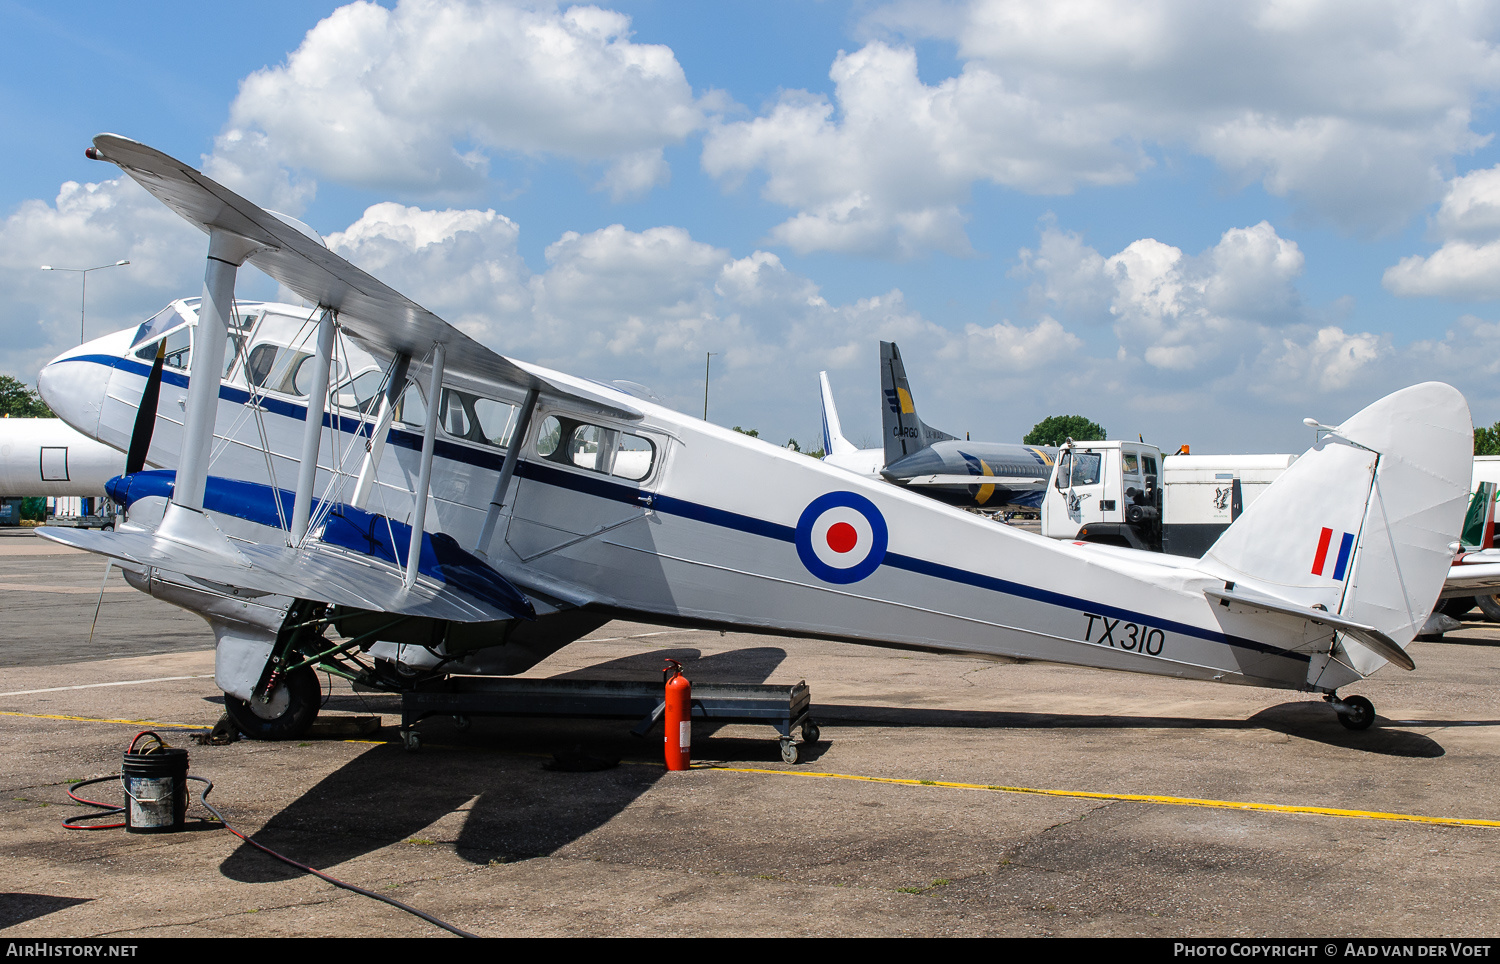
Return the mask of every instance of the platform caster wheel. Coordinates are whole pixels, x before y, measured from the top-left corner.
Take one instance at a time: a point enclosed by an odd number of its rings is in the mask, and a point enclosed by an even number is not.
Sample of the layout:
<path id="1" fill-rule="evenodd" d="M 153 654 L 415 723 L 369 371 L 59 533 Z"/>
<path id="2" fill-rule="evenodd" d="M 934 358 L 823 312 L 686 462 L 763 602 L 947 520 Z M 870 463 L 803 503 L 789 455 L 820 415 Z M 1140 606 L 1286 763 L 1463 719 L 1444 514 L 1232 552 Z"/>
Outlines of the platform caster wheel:
<path id="1" fill-rule="evenodd" d="M 411 730 L 401 732 L 402 743 L 405 750 L 409 752 L 415 752 L 420 750 L 422 743 L 420 735 L 417 731 Z"/>
<path id="2" fill-rule="evenodd" d="M 320 709 L 322 690 L 316 674 L 311 667 L 302 667 L 284 676 L 277 684 L 266 701 L 255 699 L 247 701 L 225 693 L 225 709 L 237 728 L 250 739 L 274 741 L 294 739 L 304 735 L 311 726 Z"/>
<path id="3" fill-rule="evenodd" d="M 1342 700 L 1348 711 L 1338 713 L 1338 721 L 1347 729 L 1357 731 L 1368 729 L 1374 721 L 1376 714 L 1372 703 L 1367 699 L 1361 696 L 1352 696 Z"/>
<path id="4" fill-rule="evenodd" d="M 780 744 L 781 757 L 784 762 L 790 765 L 798 763 L 800 756 L 800 747 L 795 741 L 788 739 L 783 739 Z"/>
<path id="5" fill-rule="evenodd" d="M 802 726 L 802 735 L 804 743 L 813 744 L 819 742 L 821 734 L 820 729 L 815 722 L 810 721 Z"/>

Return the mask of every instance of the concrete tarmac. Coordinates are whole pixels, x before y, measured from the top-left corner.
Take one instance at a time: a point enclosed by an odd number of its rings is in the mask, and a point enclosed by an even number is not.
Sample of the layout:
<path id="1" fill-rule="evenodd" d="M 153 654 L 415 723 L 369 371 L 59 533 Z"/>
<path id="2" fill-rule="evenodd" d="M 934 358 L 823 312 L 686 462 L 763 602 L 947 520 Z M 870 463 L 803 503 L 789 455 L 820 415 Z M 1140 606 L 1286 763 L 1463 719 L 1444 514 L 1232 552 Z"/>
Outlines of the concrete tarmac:
<path id="1" fill-rule="evenodd" d="M 190 749 L 192 774 L 214 780 L 213 801 L 236 828 L 293 858 L 485 936 L 1300 936 L 1479 937 L 1500 935 L 1500 792 L 1495 775 L 1500 751 L 1500 627 L 1473 620 L 1441 642 L 1414 643 L 1415 673 L 1388 667 L 1349 691 L 1372 699 L 1379 717 L 1373 730 L 1349 733 L 1319 699 L 1302 694 L 793 639 L 612 623 L 543 662 L 527 675 L 658 680 L 663 657 L 679 658 L 693 681 L 810 683 L 822 737 L 799 765 L 783 764 L 770 726 L 694 726 L 695 770 L 668 774 L 661 764 L 660 731 L 636 740 L 625 722 L 480 719 L 463 731 L 444 718 L 423 722 L 424 749 L 406 753 L 396 738 L 400 701 L 332 683 L 320 721 L 377 714 L 386 726 L 369 737 L 198 747 L 187 740 L 219 719 L 223 698 L 212 682 L 212 637 L 202 620 L 132 591 L 99 561 L 10 529 L 0 536 L 0 722 L 7 750 L 0 758 L 0 931 L 6 938 L 192 936 L 447 936 L 426 922 L 273 861 L 206 818 L 194 783 L 188 831 L 163 836 L 63 829 L 60 820 L 86 811 L 65 796 L 71 782 L 117 773 L 125 746 L 144 727 Z M 557 751 L 575 750 L 622 759 L 615 768 L 579 773 L 543 769 Z M 117 802 L 118 783 L 81 791 Z"/>

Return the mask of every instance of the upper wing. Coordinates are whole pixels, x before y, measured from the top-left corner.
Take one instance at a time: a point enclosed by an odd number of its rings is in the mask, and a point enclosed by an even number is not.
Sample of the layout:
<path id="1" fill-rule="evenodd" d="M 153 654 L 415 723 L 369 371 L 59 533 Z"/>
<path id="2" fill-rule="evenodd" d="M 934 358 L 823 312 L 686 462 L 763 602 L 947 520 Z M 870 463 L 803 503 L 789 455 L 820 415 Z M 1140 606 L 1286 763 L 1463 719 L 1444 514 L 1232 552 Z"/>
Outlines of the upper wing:
<path id="1" fill-rule="evenodd" d="M 581 380 L 571 380 L 565 388 L 486 348 L 429 311 L 331 251 L 290 223 L 249 201 L 182 162 L 141 143 L 109 133 L 95 137 L 91 157 L 112 162 L 179 215 L 206 232 L 216 227 L 264 246 L 248 257 L 250 263 L 310 302 L 336 310 L 344 330 L 382 354 L 404 353 L 421 360 L 436 342 L 445 346 L 447 368 L 480 378 L 538 390 L 618 418 L 637 419 L 643 414 L 611 394 L 595 393 Z"/>

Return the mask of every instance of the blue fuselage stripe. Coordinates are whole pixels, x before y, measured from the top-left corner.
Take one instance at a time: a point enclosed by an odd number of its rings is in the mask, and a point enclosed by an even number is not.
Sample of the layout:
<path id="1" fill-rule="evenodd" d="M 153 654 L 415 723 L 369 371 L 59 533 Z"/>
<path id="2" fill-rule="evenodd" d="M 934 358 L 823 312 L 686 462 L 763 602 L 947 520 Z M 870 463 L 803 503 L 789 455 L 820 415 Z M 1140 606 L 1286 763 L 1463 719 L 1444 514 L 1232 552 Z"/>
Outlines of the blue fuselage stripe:
<path id="1" fill-rule="evenodd" d="M 1307 663 L 1310 657 L 1241 637 L 1234 637 L 1190 624 L 1160 618 L 1072 596 L 895 553 L 887 553 L 882 564 L 929 577 L 1113 619 L 1122 619 L 1171 632 Z M 651 508 L 662 513 L 795 545 L 796 528 L 665 495 L 652 495 Z M 520 477 L 621 503 L 640 504 L 643 496 L 639 487 L 618 483 L 600 475 L 569 471 L 522 459 L 515 470 Z M 438 440 L 435 453 L 438 457 L 499 472 L 503 462 L 502 451 L 489 452 Z M 100 355 L 83 355 L 67 361 L 90 362 L 148 377 L 151 368 L 128 358 Z M 268 412 L 305 422 L 307 406 L 262 395 L 257 400 Z M 391 428 L 388 443 L 420 451 L 423 436 Z M 251 395 L 243 389 L 221 385 L 220 398 L 239 404 L 248 403 Z M 339 430 L 351 435 L 368 430 L 370 422 L 340 416 Z M 189 379 L 181 373 L 163 370 L 163 382 L 186 389 Z M 274 518 L 275 506 L 268 501 L 263 518 Z M 325 425 L 332 427 L 332 414 L 325 414 Z"/>

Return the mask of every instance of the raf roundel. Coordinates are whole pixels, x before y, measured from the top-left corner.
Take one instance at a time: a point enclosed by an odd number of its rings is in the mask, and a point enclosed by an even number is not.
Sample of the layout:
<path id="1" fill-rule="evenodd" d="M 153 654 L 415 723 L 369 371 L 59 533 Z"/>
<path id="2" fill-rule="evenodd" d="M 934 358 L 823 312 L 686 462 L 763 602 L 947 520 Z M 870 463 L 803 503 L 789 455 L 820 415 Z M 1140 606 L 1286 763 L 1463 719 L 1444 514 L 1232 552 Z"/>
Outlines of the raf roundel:
<path id="1" fill-rule="evenodd" d="M 888 544 L 888 530 L 882 515 L 870 500 L 850 492 L 840 491 L 826 494 L 811 502 L 800 516 L 796 529 L 796 545 L 799 557 L 809 572 L 825 582 L 847 584 L 862 580 L 877 569 L 885 557 Z"/>

